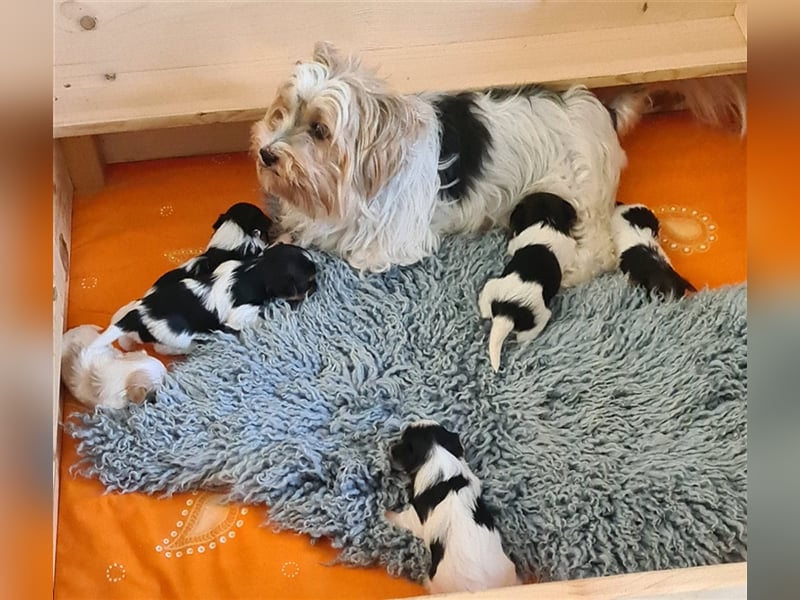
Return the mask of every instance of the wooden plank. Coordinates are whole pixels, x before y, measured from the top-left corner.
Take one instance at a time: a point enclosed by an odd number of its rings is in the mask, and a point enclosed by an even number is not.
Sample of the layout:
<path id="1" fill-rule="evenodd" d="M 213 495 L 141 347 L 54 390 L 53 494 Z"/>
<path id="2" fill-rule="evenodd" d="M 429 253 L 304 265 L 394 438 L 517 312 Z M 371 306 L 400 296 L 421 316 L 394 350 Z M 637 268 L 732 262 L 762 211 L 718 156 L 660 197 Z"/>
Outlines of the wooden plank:
<path id="1" fill-rule="evenodd" d="M 104 184 L 104 162 L 96 138 L 92 136 L 77 136 L 63 139 L 60 145 L 66 167 L 75 192 L 84 193 L 92 192 L 101 189 Z"/>
<path id="2" fill-rule="evenodd" d="M 250 137 L 251 121 L 244 122 L 222 123 L 105 134 L 97 136 L 106 164 L 113 164 L 167 158 L 238 152 L 247 152 L 250 148 Z M 622 93 L 626 89 L 633 86 L 620 85 L 606 88 L 593 88 L 593 92 L 606 101 Z M 650 108 L 648 112 L 682 110 L 686 108 L 682 103 L 668 104 L 661 103 Z"/>
<path id="3" fill-rule="evenodd" d="M 650 572 L 559 582 L 518 586 L 491 590 L 479 593 L 463 593 L 445 594 L 436 597 L 449 600 L 665 600 L 745 600 L 747 596 L 747 563 L 730 564 Z"/>
<path id="4" fill-rule="evenodd" d="M 745 2 L 741 2 L 736 5 L 734 16 L 736 20 L 739 25 L 745 40 L 747 40 L 747 6 Z"/>
<path id="5" fill-rule="evenodd" d="M 415 2 L 412 10 L 403 2 L 175 2 L 153 1 L 87 2 L 57 1 L 54 14 L 54 65 L 57 72 L 68 65 L 72 76 L 100 76 L 134 72 L 253 62 L 271 56 L 291 61 L 309 56 L 315 41 L 327 40 L 360 52 L 378 49 L 402 48 L 521 37 L 732 16 L 736 2 L 702 2 L 653 0 L 632 2 L 606 1 L 582 2 L 498 1 Z"/>
<path id="6" fill-rule="evenodd" d="M 251 123 L 247 121 L 235 123 L 218 123 L 185 127 L 116 133 L 99 136 L 102 153 L 107 164 L 111 164 L 173 157 L 190 156 L 247 151 L 249 148 Z"/>
<path id="7" fill-rule="evenodd" d="M 53 306 L 53 450 L 53 563 L 55 567 L 55 555 L 58 513 L 60 458 L 60 425 L 61 419 L 60 376 L 60 354 L 62 334 L 65 328 L 68 296 L 73 191 L 73 187 L 68 175 L 66 163 L 58 141 L 54 141 L 53 151 Z"/>
<path id="8" fill-rule="evenodd" d="M 503 39 L 368 50 L 361 53 L 365 64 L 385 66 L 382 70 L 398 91 L 455 90 L 536 81 L 560 87 L 579 81 L 593 87 L 744 72 L 746 68 L 746 43 L 738 24 L 732 16 L 640 26 Z M 60 137 L 223 122 L 251 121 L 260 118 L 277 85 L 287 77 L 295 57 L 271 56 L 247 62 L 118 74 L 112 82 L 92 75 L 79 76 L 66 65 L 53 75 L 56 90 L 70 82 L 67 94 L 57 94 L 54 111 L 54 136 Z"/>

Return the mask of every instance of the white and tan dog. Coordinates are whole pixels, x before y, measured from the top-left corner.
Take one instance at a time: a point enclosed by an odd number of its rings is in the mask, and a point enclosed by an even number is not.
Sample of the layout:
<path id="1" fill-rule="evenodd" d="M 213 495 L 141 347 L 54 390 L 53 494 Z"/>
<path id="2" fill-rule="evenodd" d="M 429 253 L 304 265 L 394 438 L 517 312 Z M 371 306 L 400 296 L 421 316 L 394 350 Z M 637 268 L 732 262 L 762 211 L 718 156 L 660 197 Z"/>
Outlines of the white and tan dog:
<path id="1" fill-rule="evenodd" d="M 594 94 L 580 86 L 561 92 L 534 85 L 460 93 L 400 94 L 353 58 L 340 56 L 329 43 L 317 43 L 310 61 L 297 63 L 290 78 L 281 87 L 263 119 L 253 126 L 252 143 L 259 180 L 265 192 L 277 201 L 276 212 L 270 212 L 301 247 L 315 246 L 343 257 L 356 268 L 376 272 L 416 262 L 436 251 L 442 234 L 507 225 L 510 213 L 522 198 L 538 191 L 556 194 L 572 205 L 577 215 L 573 233 L 577 243 L 576 261 L 563 274 L 563 285 L 573 285 L 618 265 L 611 224 L 620 172 L 627 161 L 617 134 L 631 127 L 648 104 L 651 91 L 648 87 L 612 99 L 607 108 Z M 732 108 L 744 120 L 744 97 L 738 86 L 697 84 L 671 88 L 689 93 L 688 103 L 696 112 L 713 120 L 717 113 Z"/>
<path id="2" fill-rule="evenodd" d="M 82 325 L 66 331 L 62 339 L 61 358 L 61 373 L 65 386 L 78 401 L 87 406 L 104 406 L 110 408 L 121 408 L 128 404 L 141 402 L 161 385 L 166 374 L 166 369 L 162 362 L 141 350 L 125 353 L 109 345 L 91 347 L 92 343 L 100 336 L 100 327 L 93 325 Z"/>

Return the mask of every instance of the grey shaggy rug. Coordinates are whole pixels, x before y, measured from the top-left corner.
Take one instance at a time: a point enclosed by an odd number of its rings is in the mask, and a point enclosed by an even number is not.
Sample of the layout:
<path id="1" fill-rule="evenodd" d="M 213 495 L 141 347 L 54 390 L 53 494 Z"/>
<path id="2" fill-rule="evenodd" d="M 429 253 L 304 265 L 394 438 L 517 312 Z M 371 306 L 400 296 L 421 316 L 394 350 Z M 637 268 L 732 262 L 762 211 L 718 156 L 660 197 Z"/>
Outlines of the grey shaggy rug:
<path id="1" fill-rule="evenodd" d="M 268 320 L 239 339 L 221 333 L 171 370 L 166 387 L 153 403 L 74 416 L 68 430 L 80 440 L 78 472 L 99 479 L 110 491 L 166 494 L 195 489 L 229 489 L 231 500 L 268 505 L 273 526 L 331 538 L 347 564 L 384 564 L 390 573 L 421 579 L 429 561 L 422 545 L 384 521 L 383 512 L 404 502 L 406 482 L 390 468 L 387 449 L 410 419 L 431 418 L 460 433 L 469 464 L 483 482 L 486 499 L 495 510 L 504 542 L 522 576 L 554 580 L 745 560 L 746 556 L 746 287 L 701 292 L 682 301 L 656 302 L 615 274 L 562 293 L 554 305 L 554 319 L 537 341 L 521 346 L 507 340 L 500 373 L 492 373 L 487 356 L 488 323 L 479 319 L 476 298 L 484 280 L 500 272 L 504 243 L 499 235 L 448 238 L 436 257 L 377 276 L 360 276 L 340 261 L 319 254 L 320 291 L 294 312 L 283 303 L 271 307 Z"/>

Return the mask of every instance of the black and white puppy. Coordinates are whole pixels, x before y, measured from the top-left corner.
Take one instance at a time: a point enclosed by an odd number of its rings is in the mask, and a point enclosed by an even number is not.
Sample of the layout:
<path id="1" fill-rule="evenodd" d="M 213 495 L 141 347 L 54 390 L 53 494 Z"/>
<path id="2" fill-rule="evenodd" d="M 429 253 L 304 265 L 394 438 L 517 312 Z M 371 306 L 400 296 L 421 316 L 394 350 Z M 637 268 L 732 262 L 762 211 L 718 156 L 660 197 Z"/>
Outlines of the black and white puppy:
<path id="1" fill-rule="evenodd" d="M 253 204 L 241 202 L 233 205 L 220 215 L 212 226 L 214 232 L 204 252 L 161 276 L 156 284 L 169 279 L 182 279 L 187 276 L 197 276 L 211 273 L 224 262 L 230 260 L 245 260 L 259 256 L 271 242 L 268 236 L 269 231 L 274 228 L 272 220 L 259 208 Z"/>
<path id="2" fill-rule="evenodd" d="M 563 273 L 573 265 L 576 257 L 576 241 L 569 235 L 576 220 L 576 211 L 570 204 L 555 194 L 541 192 L 526 196 L 515 208 L 510 217 L 511 238 L 506 252 L 512 257 L 499 278 L 492 278 L 484 286 L 479 296 L 479 308 L 482 317 L 492 320 L 489 342 L 490 363 L 495 372 L 499 369 L 502 344 L 511 331 L 515 332 L 518 341 L 528 341 L 539 335 L 551 318 L 550 306 L 552 299 L 561 287 Z"/>
<path id="3" fill-rule="evenodd" d="M 118 341 L 124 349 L 136 343 L 154 343 L 155 350 L 162 354 L 183 354 L 190 351 L 196 335 L 219 330 L 238 331 L 254 322 L 265 304 L 276 299 L 285 299 L 295 302 L 316 290 L 316 266 L 306 251 L 294 245 L 278 244 L 265 249 L 260 256 L 246 260 L 231 260 L 223 262 L 212 273 L 181 278 L 168 278 L 153 286 L 92 343 L 93 348 Z"/>
<path id="4" fill-rule="evenodd" d="M 655 214 L 642 204 L 627 205 L 617 204 L 612 220 L 612 232 L 617 250 L 620 270 L 627 275 L 630 281 L 663 297 L 680 298 L 688 292 L 696 291 L 695 287 L 675 271 L 658 241 L 659 229 L 659 222 Z"/>
<path id="5" fill-rule="evenodd" d="M 481 483 L 466 464 L 459 436 L 433 421 L 418 421 L 411 424 L 403 431 L 400 441 L 393 445 L 390 451 L 392 462 L 411 476 L 410 497 L 411 505 L 401 513 L 387 512 L 387 519 L 397 526 L 408 529 L 425 543 L 432 555 L 426 586 L 431 593 L 442 593 L 462 591 L 475 591 L 520 584 L 514 565 L 504 552 L 501 539 L 491 514 L 481 496 Z"/>
<path id="6" fill-rule="evenodd" d="M 203 253 L 190 259 L 179 266 L 161 275 L 153 285 L 160 286 L 169 281 L 176 282 L 188 277 L 209 275 L 222 263 L 229 260 L 243 260 L 257 257 L 273 241 L 268 238 L 268 232 L 274 228 L 272 220 L 258 207 L 249 203 L 238 203 L 233 205 L 218 217 L 212 226 L 214 232 Z M 115 323 L 132 309 L 137 301 L 133 300 L 122 307 L 113 314 L 110 323 Z"/>

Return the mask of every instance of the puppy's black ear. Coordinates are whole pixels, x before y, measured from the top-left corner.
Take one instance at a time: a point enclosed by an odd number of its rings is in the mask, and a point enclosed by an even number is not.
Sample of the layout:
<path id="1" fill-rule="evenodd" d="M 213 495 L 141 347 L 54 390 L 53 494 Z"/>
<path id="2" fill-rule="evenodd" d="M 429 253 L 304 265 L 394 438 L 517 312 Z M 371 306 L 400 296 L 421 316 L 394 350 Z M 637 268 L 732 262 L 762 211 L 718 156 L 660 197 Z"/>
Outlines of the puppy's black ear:
<path id="1" fill-rule="evenodd" d="M 224 223 L 226 219 L 226 215 L 224 214 L 220 214 L 218 218 L 214 223 L 212 226 L 213 230 L 215 231 Z"/>
<path id="2" fill-rule="evenodd" d="M 462 444 L 461 443 L 458 434 L 449 431 L 443 427 L 440 427 L 437 431 L 435 435 L 437 443 L 444 448 L 454 456 L 458 458 L 462 458 L 464 453 Z"/>
<path id="3" fill-rule="evenodd" d="M 418 428 L 412 428 L 406 430 L 403 434 L 400 441 L 393 445 L 391 449 L 391 458 L 394 463 L 409 474 L 414 474 L 425 463 L 433 441 L 430 431 L 423 430 Z"/>

